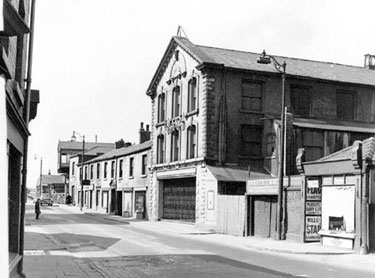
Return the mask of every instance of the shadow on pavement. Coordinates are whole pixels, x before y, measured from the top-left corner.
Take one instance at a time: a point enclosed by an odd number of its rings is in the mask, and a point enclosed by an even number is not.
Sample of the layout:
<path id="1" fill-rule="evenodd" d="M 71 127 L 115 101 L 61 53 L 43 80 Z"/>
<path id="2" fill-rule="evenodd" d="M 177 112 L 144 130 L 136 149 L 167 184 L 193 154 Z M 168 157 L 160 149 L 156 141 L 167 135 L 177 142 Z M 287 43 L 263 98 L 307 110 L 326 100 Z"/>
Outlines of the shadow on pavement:
<path id="1" fill-rule="evenodd" d="M 44 234 L 32 232 L 25 232 L 25 250 L 51 250 L 64 249 L 70 252 L 82 252 L 97 251 L 101 251 L 105 250 L 120 240 L 119 238 L 102 237 L 82 234 L 61 233 L 55 234 Z"/>
<path id="2" fill-rule="evenodd" d="M 119 222 L 103 218 L 105 217 L 97 217 L 93 215 L 85 214 L 73 214 L 75 213 L 69 214 L 51 214 L 42 209 L 39 219 L 35 219 L 35 213 L 27 211 L 25 215 L 25 226 L 54 225 L 67 224 L 65 225 L 74 224 L 94 224 L 115 225 L 128 225 L 130 222 Z"/>

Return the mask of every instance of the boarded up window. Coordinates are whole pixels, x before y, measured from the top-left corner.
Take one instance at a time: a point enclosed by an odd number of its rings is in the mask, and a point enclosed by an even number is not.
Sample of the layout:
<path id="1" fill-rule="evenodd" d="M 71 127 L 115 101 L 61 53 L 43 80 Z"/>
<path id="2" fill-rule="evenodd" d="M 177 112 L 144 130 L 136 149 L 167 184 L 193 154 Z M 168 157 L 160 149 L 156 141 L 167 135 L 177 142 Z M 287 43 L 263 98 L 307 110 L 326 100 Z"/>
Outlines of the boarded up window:
<path id="1" fill-rule="evenodd" d="M 305 149 L 305 155 L 306 161 L 313 161 L 323 157 L 323 151 L 324 139 L 323 132 L 319 131 L 309 130 L 304 130 L 303 133 L 303 146 Z"/>
<path id="2" fill-rule="evenodd" d="M 350 92 L 338 91 L 337 94 L 337 118 L 342 119 L 350 120 L 354 120 L 355 110 L 355 98 L 354 93 Z"/>
<path id="3" fill-rule="evenodd" d="M 261 156 L 261 152 L 262 132 L 262 126 L 242 125 L 241 128 L 241 155 L 244 156 Z"/>
<path id="4" fill-rule="evenodd" d="M 295 115 L 304 116 L 310 116 L 311 104 L 311 96 L 310 91 L 308 87 L 292 87 L 291 90 L 291 102 L 292 110 Z"/>
<path id="5" fill-rule="evenodd" d="M 248 81 L 249 80 L 244 80 L 242 84 L 242 98 L 241 109 L 245 111 L 262 111 L 262 84 L 258 82 Z"/>

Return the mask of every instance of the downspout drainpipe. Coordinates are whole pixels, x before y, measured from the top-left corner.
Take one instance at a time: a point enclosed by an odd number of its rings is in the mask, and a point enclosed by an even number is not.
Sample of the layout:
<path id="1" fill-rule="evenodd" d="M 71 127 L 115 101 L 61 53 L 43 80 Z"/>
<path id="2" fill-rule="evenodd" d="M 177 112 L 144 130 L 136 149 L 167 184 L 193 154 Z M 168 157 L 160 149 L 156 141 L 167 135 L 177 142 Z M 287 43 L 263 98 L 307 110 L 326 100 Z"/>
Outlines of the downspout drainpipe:
<path id="1" fill-rule="evenodd" d="M 361 204 L 361 240 L 360 253 L 361 255 L 365 255 L 369 253 L 368 246 L 368 195 L 369 175 L 370 175 L 369 171 L 369 167 L 367 167 L 367 163 L 365 160 L 363 163 L 363 175 L 361 175 L 361 185 L 362 189 Z"/>
<path id="2" fill-rule="evenodd" d="M 24 237 L 25 231 L 24 227 L 25 209 L 26 196 L 27 174 L 28 146 L 28 136 L 25 137 L 24 143 L 23 166 L 22 173 L 21 196 L 21 202 L 20 233 L 20 254 L 22 258 L 19 264 L 17 269 L 18 273 L 21 277 L 26 278 L 26 276 L 23 272 L 24 241 Z M 30 26 L 30 30 L 28 50 L 27 76 L 26 83 L 25 107 L 24 110 L 24 119 L 26 127 L 28 128 L 30 115 L 30 103 L 32 68 L 33 52 L 34 30 L 35 6 L 36 0 L 31 0 Z"/>

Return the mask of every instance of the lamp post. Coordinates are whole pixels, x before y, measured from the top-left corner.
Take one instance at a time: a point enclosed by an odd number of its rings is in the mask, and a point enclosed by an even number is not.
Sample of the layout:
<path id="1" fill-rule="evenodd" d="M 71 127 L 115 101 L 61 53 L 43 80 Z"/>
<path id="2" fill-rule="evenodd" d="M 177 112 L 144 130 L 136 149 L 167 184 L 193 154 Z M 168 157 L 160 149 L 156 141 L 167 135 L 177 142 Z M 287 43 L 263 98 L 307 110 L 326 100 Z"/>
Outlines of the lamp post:
<path id="1" fill-rule="evenodd" d="M 82 156 L 80 176 L 81 190 L 80 211 L 82 211 L 83 205 L 83 184 L 84 164 L 84 160 L 85 142 L 85 135 L 81 135 L 77 132 L 73 131 L 72 140 L 73 141 L 75 141 L 76 137 L 76 134 L 82 138 Z"/>
<path id="2" fill-rule="evenodd" d="M 273 56 L 266 54 L 264 49 L 260 57 L 258 57 L 257 62 L 261 64 L 269 64 L 272 62 L 275 68 L 281 75 L 282 79 L 281 114 L 280 130 L 279 151 L 279 158 L 278 181 L 278 199 L 277 222 L 277 240 L 285 240 L 285 226 L 283 209 L 283 185 L 284 163 L 285 156 L 284 147 L 284 137 L 286 133 L 285 130 L 285 90 L 286 68 L 286 64 L 285 60 L 281 65 Z"/>

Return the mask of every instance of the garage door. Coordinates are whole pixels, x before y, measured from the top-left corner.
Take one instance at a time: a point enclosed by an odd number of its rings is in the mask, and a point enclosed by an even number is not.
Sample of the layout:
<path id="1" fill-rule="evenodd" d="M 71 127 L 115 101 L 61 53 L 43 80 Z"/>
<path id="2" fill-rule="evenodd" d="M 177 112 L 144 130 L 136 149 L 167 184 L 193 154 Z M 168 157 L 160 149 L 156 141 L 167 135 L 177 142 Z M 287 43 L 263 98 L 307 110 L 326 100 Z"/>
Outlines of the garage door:
<path id="1" fill-rule="evenodd" d="M 186 221 L 195 221 L 195 207 L 196 191 L 195 178 L 187 178 L 183 179 L 164 180 L 163 195 L 163 218 L 166 219 Z"/>

